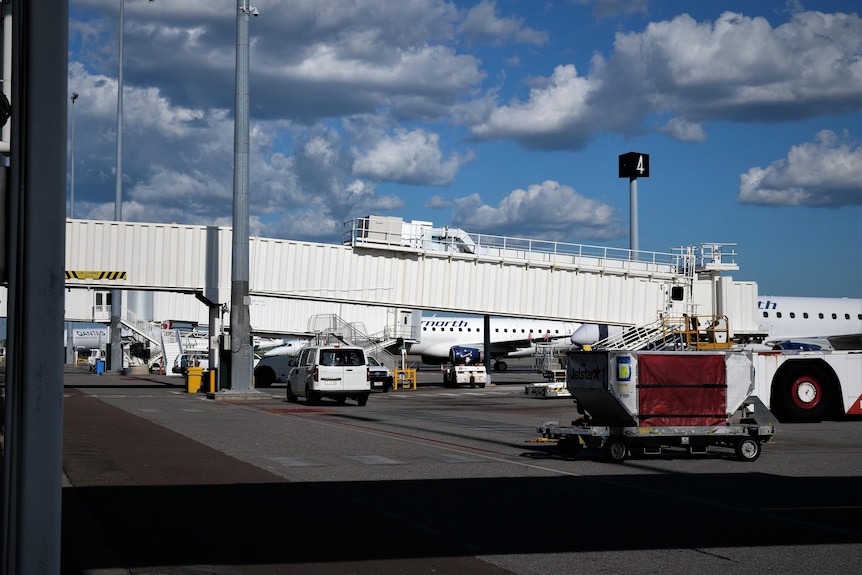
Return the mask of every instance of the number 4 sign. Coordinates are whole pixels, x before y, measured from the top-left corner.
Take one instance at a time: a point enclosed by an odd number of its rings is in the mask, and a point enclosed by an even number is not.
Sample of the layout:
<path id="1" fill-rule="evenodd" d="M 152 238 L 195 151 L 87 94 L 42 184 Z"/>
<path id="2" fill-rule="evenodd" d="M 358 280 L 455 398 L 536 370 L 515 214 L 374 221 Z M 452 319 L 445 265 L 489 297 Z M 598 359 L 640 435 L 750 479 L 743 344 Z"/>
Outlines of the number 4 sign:
<path id="1" fill-rule="evenodd" d="M 642 177 L 649 177 L 649 155 L 635 152 L 630 152 L 619 156 L 619 178 L 625 178 L 634 179 Z"/>

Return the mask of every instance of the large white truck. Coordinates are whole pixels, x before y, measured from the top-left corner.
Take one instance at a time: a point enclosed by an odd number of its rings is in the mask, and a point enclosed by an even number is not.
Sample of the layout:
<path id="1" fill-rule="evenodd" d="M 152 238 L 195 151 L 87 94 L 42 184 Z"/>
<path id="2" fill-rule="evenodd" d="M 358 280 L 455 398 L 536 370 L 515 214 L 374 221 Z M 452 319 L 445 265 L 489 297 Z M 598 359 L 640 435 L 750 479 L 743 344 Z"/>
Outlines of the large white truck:
<path id="1" fill-rule="evenodd" d="M 847 415 L 862 415 L 862 347 L 859 336 L 842 336 L 844 337 L 798 340 L 778 343 L 773 350 L 751 351 L 753 371 L 752 392 L 762 398 L 781 421 L 816 421 L 826 418 Z"/>

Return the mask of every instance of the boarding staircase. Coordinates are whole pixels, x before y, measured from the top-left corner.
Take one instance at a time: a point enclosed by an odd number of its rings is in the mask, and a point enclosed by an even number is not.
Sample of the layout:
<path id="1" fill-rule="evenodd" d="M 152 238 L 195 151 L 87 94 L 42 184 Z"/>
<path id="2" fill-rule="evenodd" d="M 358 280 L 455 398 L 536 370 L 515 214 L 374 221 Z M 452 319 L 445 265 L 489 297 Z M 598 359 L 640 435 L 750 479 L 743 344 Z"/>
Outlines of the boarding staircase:
<path id="1" fill-rule="evenodd" d="M 310 317 L 308 323 L 308 332 L 314 334 L 313 343 L 318 345 L 336 342 L 362 347 L 367 355 L 371 355 L 383 364 L 393 370 L 400 368 L 400 359 L 390 351 L 400 348 L 403 343 L 403 338 L 393 337 L 386 330 L 380 336 L 369 336 L 362 323 L 351 323 L 347 322 L 335 314 L 320 314 Z"/>
<path id="2" fill-rule="evenodd" d="M 648 324 L 632 327 L 595 343 L 590 347 L 594 349 L 621 350 L 694 350 L 698 351 L 722 349 L 727 349 L 733 345 L 727 316 L 712 316 L 684 315 L 680 317 L 662 316 Z"/>
<path id="3" fill-rule="evenodd" d="M 145 319 L 140 318 L 128 308 L 124 308 L 121 322 L 123 326 L 131 330 L 137 339 L 141 338 L 150 342 L 151 348 L 155 347 L 156 351 L 150 354 L 150 357 L 146 359 L 135 356 L 128 356 L 127 360 L 130 366 L 145 363 L 151 366 L 158 363 L 164 368 L 165 372 L 169 374 L 175 360 L 180 354 L 190 351 L 205 351 L 209 349 L 209 343 L 208 338 L 194 330 L 185 334 L 176 328 L 169 328 Z"/>

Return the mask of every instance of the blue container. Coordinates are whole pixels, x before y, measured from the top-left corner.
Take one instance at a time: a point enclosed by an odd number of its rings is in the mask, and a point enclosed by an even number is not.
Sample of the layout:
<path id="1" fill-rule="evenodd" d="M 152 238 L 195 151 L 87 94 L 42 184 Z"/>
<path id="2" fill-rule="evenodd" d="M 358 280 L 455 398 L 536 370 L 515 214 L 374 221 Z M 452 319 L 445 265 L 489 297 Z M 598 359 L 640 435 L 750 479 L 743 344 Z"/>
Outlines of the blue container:
<path id="1" fill-rule="evenodd" d="M 96 373 L 97 375 L 101 375 L 104 373 L 105 369 L 105 361 L 100 359 L 96 361 Z"/>

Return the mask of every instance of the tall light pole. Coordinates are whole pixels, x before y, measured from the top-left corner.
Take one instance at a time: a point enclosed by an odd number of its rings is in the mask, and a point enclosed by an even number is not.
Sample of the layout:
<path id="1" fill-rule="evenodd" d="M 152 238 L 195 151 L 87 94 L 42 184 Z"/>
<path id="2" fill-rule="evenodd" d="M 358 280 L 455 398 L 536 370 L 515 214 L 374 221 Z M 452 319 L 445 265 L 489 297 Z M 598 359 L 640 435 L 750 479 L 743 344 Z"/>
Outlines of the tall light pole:
<path id="1" fill-rule="evenodd" d="M 122 152 L 123 130 L 123 87 L 124 31 L 124 8 L 125 0 L 120 0 L 119 25 L 118 74 L 117 105 L 117 131 L 115 181 L 115 198 L 114 221 L 122 221 Z M 121 329 L 122 291 L 118 289 L 111 290 L 110 335 L 111 354 L 110 352 L 111 370 L 121 372 L 123 368 L 123 359 Z"/>
<path id="2" fill-rule="evenodd" d="M 74 105 L 79 96 L 78 92 L 73 92 L 71 99 L 72 106 L 71 115 L 71 163 L 70 186 L 70 218 L 74 219 L 75 167 L 75 107 Z"/>
<path id="3" fill-rule="evenodd" d="M 248 23 L 250 14 L 258 15 L 257 9 L 248 5 L 248 0 L 237 0 L 236 92 L 235 106 L 233 209 L 230 327 L 230 386 L 232 392 L 252 392 L 253 347 L 249 317 L 249 117 L 249 83 L 248 79 L 249 57 Z"/>

